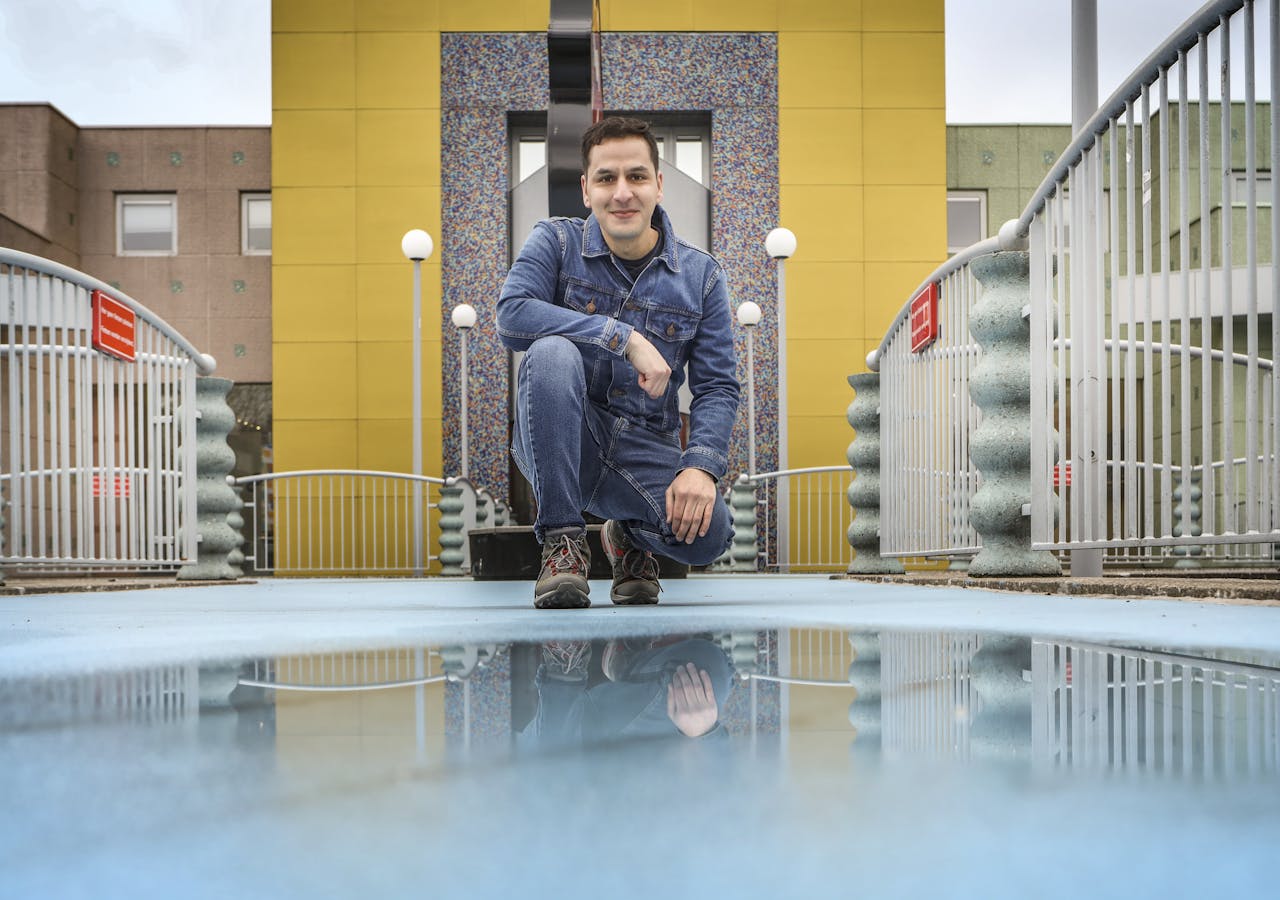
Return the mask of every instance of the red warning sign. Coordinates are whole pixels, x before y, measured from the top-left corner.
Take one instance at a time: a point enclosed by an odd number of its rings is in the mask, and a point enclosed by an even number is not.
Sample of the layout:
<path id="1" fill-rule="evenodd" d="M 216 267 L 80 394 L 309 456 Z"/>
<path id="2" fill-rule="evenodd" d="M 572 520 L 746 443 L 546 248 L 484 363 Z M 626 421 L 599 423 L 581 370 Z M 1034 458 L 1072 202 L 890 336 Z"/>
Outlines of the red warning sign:
<path id="1" fill-rule="evenodd" d="M 92 343 L 94 348 L 114 357 L 129 362 L 135 361 L 136 315 L 131 308 L 99 290 L 93 290 L 92 295 Z"/>
<path id="2" fill-rule="evenodd" d="M 938 322 L 938 302 L 939 292 L 937 283 L 931 283 L 912 299 L 910 306 L 910 318 L 909 322 L 911 342 L 911 352 L 917 353 L 925 349 L 936 340 L 939 331 Z"/>

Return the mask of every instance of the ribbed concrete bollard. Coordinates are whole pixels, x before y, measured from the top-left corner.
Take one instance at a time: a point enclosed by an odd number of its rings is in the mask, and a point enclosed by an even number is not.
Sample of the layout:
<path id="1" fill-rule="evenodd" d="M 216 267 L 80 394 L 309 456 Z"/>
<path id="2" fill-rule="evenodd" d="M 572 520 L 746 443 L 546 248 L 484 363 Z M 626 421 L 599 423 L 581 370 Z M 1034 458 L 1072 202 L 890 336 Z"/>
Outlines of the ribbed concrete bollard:
<path id="1" fill-rule="evenodd" d="M 439 543 L 441 547 L 440 559 L 442 576 L 459 576 L 465 574 L 462 567 L 466 557 L 462 548 L 466 538 L 464 531 L 466 522 L 464 514 L 465 504 L 463 497 L 463 487 L 459 482 L 441 487 L 439 504 L 440 516 L 439 522 L 440 530 Z"/>
<path id="2" fill-rule="evenodd" d="M 201 377 L 196 379 L 196 399 L 198 414 L 196 429 L 196 495 L 198 544 L 196 561 L 181 568 L 177 574 L 178 580 L 235 580 L 242 573 L 230 563 L 229 554 L 241 546 L 242 534 L 229 523 L 228 516 L 241 510 L 241 500 L 226 480 L 235 464 L 235 454 L 226 441 L 236 419 L 225 398 L 233 383 L 230 379 L 213 377 Z"/>
<path id="3" fill-rule="evenodd" d="M 982 286 L 982 296 L 970 315 L 969 331 L 982 348 L 982 355 L 970 378 L 970 396 L 983 412 L 982 423 L 970 439 L 970 457 L 982 474 L 982 485 L 971 500 L 971 522 L 982 538 L 984 546 L 969 565 L 969 576 L 1060 576 L 1061 567 L 1052 553 L 1030 549 L 1030 517 L 1023 514 L 1023 507 L 1031 502 L 1030 456 L 1031 446 L 1029 325 L 1021 313 L 1030 301 L 1028 252 L 997 252 L 974 260 L 970 267 Z"/>
<path id="4" fill-rule="evenodd" d="M 855 747 L 860 750 L 879 749 L 881 737 L 881 652 L 878 632 L 849 632 L 847 636 L 851 646 L 852 660 L 848 669 L 848 680 L 856 691 L 856 698 L 849 704 L 848 719 L 854 730 Z"/>
<path id="5" fill-rule="evenodd" d="M 0 556 L 4 556 L 5 542 L 5 536 L 6 520 L 4 512 L 5 508 L 5 501 L 3 491 L 0 491 Z M 5 585 L 5 576 L 3 568 L 0 568 L 0 586 Z"/>
<path id="6" fill-rule="evenodd" d="M 982 756 L 999 758 L 1022 757 L 1030 754 L 1032 729 L 1032 685 L 1022 675 L 1032 667 L 1031 639 L 1017 636 L 991 635 L 983 637 L 981 645 L 970 661 L 970 684 L 974 695 L 969 732 L 970 748 Z"/>
<path id="7" fill-rule="evenodd" d="M 1174 522 L 1173 535 L 1179 538 L 1185 534 L 1198 537 L 1203 533 L 1202 524 L 1201 490 L 1198 479 L 1191 477 L 1189 495 L 1184 501 L 1183 481 L 1179 478 L 1175 483 L 1173 491 L 1173 518 Z M 1196 545 L 1174 546 L 1171 553 L 1179 558 L 1173 567 L 1181 569 L 1200 568 L 1203 564 L 1199 557 L 1203 554 L 1204 548 Z M 1184 531 L 1183 524 L 1184 511 L 1189 518 L 1189 528 Z"/>
<path id="8" fill-rule="evenodd" d="M 229 474 L 226 479 L 229 486 L 236 495 L 238 503 L 236 509 L 227 515 L 227 523 L 241 538 L 240 543 L 228 553 L 228 563 L 235 572 L 237 578 L 243 577 L 245 556 L 241 548 L 244 542 L 244 530 L 245 520 L 243 514 L 244 503 L 242 489 L 233 483 L 233 479 Z"/>
<path id="9" fill-rule="evenodd" d="M 855 551 L 855 557 L 846 570 L 850 574 L 896 574 L 905 571 L 900 560 L 880 557 L 880 446 L 879 373 L 848 375 L 848 381 L 856 394 L 847 411 L 847 420 L 856 432 L 853 441 L 848 445 L 846 457 L 854 473 L 854 479 L 847 491 L 847 500 L 854 510 L 854 519 L 847 531 L 846 538 Z"/>
<path id="10" fill-rule="evenodd" d="M 734 533 L 730 550 L 732 572 L 757 572 L 758 540 L 756 524 L 757 520 L 757 500 L 754 483 L 741 476 L 733 483 L 729 502 L 732 513 Z"/>
<path id="11" fill-rule="evenodd" d="M 745 681 L 752 675 L 759 673 L 758 634 L 753 631 L 734 631 L 719 634 L 716 639 L 717 644 L 729 658 L 739 678 Z"/>

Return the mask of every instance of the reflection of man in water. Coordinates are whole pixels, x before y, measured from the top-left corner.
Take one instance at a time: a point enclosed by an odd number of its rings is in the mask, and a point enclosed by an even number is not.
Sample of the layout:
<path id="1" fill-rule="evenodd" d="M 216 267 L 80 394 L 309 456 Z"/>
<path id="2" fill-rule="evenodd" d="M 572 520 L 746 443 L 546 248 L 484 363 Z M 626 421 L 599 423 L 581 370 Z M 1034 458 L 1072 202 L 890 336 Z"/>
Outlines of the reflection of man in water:
<path id="1" fill-rule="evenodd" d="M 593 646 L 587 641 L 557 641 L 541 645 L 542 660 L 535 679 L 539 708 L 528 726 L 516 737 L 520 747 L 599 742 L 633 737 L 684 736 L 706 742 L 728 736 L 720 720 L 732 683 L 732 667 L 726 654 L 714 643 L 702 637 L 676 636 L 655 639 L 615 640 L 606 643 L 599 662 L 606 681 L 588 687 Z"/>

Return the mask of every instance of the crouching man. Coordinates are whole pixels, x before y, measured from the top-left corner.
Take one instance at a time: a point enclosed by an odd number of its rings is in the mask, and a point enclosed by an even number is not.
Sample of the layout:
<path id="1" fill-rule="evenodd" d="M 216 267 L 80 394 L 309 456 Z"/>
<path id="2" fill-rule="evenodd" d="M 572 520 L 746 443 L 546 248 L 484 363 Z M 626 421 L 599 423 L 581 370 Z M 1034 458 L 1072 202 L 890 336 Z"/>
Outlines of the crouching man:
<path id="1" fill-rule="evenodd" d="M 646 121 L 612 116 L 592 126 L 583 136 L 583 203 L 591 211 L 587 218 L 554 218 L 538 222 L 508 274 L 497 305 L 497 328 L 506 347 L 526 351 L 519 372 L 513 457 L 533 487 L 538 509 L 534 532 L 542 546 L 542 564 L 534 592 L 536 608 L 589 607 L 589 566 L 584 511 L 606 519 L 601 538 L 613 571 L 611 598 L 615 604 L 656 604 L 660 588 L 655 553 L 691 565 L 707 565 L 723 553 L 732 540 L 732 521 L 716 487 L 726 472 L 728 443 L 739 400 L 730 300 L 723 272 L 713 257 L 677 237 L 663 208 L 657 145 Z M 681 449 L 678 390 L 685 378 L 686 364 L 692 398 L 687 448 Z"/>

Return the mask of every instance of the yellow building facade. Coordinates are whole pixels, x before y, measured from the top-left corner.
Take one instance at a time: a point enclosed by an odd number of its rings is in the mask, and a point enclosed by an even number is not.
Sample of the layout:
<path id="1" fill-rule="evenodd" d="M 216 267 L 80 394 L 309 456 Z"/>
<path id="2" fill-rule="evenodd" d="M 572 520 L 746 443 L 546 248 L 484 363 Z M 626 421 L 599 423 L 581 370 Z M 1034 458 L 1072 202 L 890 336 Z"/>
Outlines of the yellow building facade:
<path id="1" fill-rule="evenodd" d="M 492 269 L 462 296 L 449 296 L 447 266 L 466 267 L 467 237 L 456 224 L 466 199 L 447 201 L 450 142 L 451 103 L 442 73 L 442 51 L 456 61 L 459 36 L 528 36 L 544 45 L 549 13 L 547 0 L 464 5 L 418 0 L 273 0 L 273 151 L 275 242 L 272 272 L 275 466 L 278 471 L 324 467 L 408 471 L 411 441 L 411 266 L 400 253 L 400 238 L 410 228 L 425 228 L 436 240 L 436 251 L 423 267 L 424 470 L 429 474 L 457 474 L 449 392 L 456 378 L 451 331 L 441 311 L 462 300 L 478 306 L 483 321 L 501 283 Z M 839 464 L 851 435 L 844 413 L 852 396 L 844 377 L 860 370 L 913 287 L 945 257 L 946 138 L 944 100 L 944 3 L 940 0 L 666 0 L 640 4 L 601 1 L 601 31 L 607 47 L 621 46 L 633 36 L 758 36 L 777 77 L 764 128 L 777 127 L 770 198 L 778 218 L 740 236 L 745 250 L 726 249 L 720 229 L 709 248 L 724 260 L 735 302 L 771 300 L 748 278 L 735 279 L 735 251 L 763 269 L 763 237 L 779 224 L 795 232 L 799 248 L 786 269 L 787 464 L 792 467 Z M 757 433 L 764 463 L 777 457 L 776 403 L 765 388 Z M 505 460 L 505 420 L 485 431 L 483 410 L 472 410 L 473 444 Z M 737 197 L 717 189 L 716 132 L 712 129 L 713 216 L 729 216 Z M 604 57 L 606 92 L 632 74 Z M 776 354 L 759 358 L 756 382 L 776 380 Z M 502 154 L 506 149 L 490 144 L 466 153 Z M 696 76 L 677 70 L 666 73 L 675 81 Z"/>

